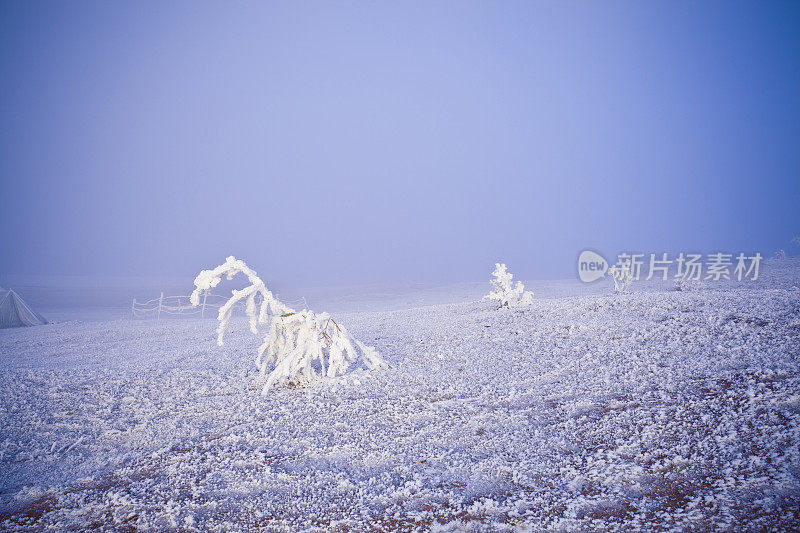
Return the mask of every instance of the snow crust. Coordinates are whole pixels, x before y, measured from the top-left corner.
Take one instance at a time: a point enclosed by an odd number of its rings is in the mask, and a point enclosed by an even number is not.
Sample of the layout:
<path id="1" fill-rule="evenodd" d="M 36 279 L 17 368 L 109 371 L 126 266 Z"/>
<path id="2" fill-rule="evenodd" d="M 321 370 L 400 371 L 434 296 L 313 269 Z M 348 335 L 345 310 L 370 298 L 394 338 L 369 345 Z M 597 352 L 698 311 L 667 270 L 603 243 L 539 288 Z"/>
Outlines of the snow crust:
<path id="1" fill-rule="evenodd" d="M 245 317 L 232 317 L 223 348 L 209 342 L 210 320 L 70 322 L 0 332 L 0 530 L 25 531 L 106 528 L 151 530 L 286 531 L 308 530 L 571 531 L 602 530 L 792 530 L 800 527 L 800 260 L 772 260 L 757 283 L 709 283 L 688 293 L 641 281 L 627 294 L 596 294 L 535 299 L 528 308 L 492 310 L 477 301 L 400 310 L 341 315 L 353 335 L 375 346 L 392 367 L 380 374 L 361 371 L 294 389 L 277 389 L 264 398 L 253 383 L 252 353 L 259 347 Z"/>

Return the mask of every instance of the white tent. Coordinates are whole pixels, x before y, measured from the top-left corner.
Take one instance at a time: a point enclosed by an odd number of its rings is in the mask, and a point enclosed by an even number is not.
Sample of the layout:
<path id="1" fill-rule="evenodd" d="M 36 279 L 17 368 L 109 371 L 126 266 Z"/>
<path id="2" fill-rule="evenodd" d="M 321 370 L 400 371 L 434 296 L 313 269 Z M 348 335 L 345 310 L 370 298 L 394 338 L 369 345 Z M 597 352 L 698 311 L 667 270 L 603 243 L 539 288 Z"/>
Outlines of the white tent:
<path id="1" fill-rule="evenodd" d="M 39 325 L 48 323 L 46 319 L 31 309 L 13 290 L 7 290 L 0 288 L 0 329 L 5 328 Z"/>

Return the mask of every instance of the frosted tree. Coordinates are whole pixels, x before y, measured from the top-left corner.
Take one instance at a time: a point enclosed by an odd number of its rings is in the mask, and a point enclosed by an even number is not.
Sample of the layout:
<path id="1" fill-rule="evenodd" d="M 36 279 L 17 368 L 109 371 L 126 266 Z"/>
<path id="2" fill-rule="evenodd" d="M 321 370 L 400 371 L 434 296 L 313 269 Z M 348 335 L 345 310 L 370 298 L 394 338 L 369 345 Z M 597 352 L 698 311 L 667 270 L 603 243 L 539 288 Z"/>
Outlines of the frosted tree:
<path id="1" fill-rule="evenodd" d="M 327 313 L 315 313 L 309 310 L 295 311 L 275 298 L 255 272 L 242 261 L 231 256 L 221 265 L 211 270 L 202 270 L 193 283 L 196 287 L 191 296 L 192 306 L 200 305 L 200 294 L 217 286 L 225 276 L 229 280 L 239 273 L 245 274 L 250 282 L 249 286 L 240 290 L 233 290 L 231 298 L 220 308 L 218 317 L 217 342 L 221 346 L 234 308 L 238 303 L 244 301 L 250 329 L 255 334 L 259 334 L 259 326 L 270 324 L 263 343 L 259 348 L 255 363 L 264 381 L 262 394 L 266 394 L 274 385 L 286 383 L 298 385 L 306 384 L 316 377 L 333 377 L 345 373 L 354 362 L 361 361 L 368 370 L 386 369 L 387 365 L 374 349 L 355 339 Z"/>
<path id="2" fill-rule="evenodd" d="M 610 268 L 608 272 L 611 276 L 614 282 L 614 289 L 615 293 L 626 293 L 634 279 L 630 266 L 630 261 L 625 261 Z"/>
<path id="3" fill-rule="evenodd" d="M 490 280 L 492 291 L 483 298 L 497 302 L 497 309 L 524 306 L 530 305 L 533 300 L 533 292 L 524 290 L 524 285 L 519 281 L 512 285 L 513 275 L 507 271 L 506 264 L 496 263 L 493 273 L 494 279 Z"/>
<path id="4" fill-rule="evenodd" d="M 786 250 L 780 249 L 774 254 L 772 259 L 780 260 L 784 260 L 787 259 L 787 255 L 785 251 Z"/>

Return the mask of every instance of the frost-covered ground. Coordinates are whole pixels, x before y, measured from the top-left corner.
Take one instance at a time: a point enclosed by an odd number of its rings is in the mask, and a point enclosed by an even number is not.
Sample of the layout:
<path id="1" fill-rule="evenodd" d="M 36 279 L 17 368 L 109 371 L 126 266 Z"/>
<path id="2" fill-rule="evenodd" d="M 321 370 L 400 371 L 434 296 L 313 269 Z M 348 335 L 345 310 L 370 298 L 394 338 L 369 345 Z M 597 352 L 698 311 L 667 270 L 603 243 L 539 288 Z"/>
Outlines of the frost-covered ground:
<path id="1" fill-rule="evenodd" d="M 705 290 L 683 293 L 666 290 L 665 284 L 633 285 L 634 294 L 615 296 L 602 289 L 573 296 L 563 287 L 524 310 L 496 311 L 477 301 L 336 316 L 356 337 L 375 346 L 394 368 L 379 374 L 358 373 L 302 389 L 280 389 L 263 398 L 253 383 L 254 353 L 261 339 L 249 333 L 244 320 L 235 321 L 223 348 L 216 347 L 213 320 L 70 322 L 0 332 L 0 530 L 81 529 L 98 525 L 144 530 L 409 530 L 571 530 L 640 529 L 747 530 L 800 529 L 800 260 L 792 259 L 768 264 L 759 282 L 707 284 Z M 533 286 L 539 297 L 549 289 Z"/>

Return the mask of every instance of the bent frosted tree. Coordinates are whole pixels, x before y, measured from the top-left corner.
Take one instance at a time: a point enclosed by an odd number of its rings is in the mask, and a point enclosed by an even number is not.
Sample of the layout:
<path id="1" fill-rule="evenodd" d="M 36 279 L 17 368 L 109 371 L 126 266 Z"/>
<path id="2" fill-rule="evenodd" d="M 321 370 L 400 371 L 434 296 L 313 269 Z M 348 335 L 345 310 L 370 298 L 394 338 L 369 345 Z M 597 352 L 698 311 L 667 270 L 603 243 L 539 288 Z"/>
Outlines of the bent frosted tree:
<path id="1" fill-rule="evenodd" d="M 193 306 L 199 305 L 201 293 L 216 287 L 225 276 L 229 280 L 239 273 L 246 275 L 251 284 L 242 290 L 233 290 L 231 298 L 220 308 L 218 317 L 217 342 L 221 346 L 235 305 L 244 300 L 251 332 L 259 334 L 259 326 L 269 324 L 269 329 L 256 357 L 256 365 L 265 382 L 261 392 L 265 394 L 275 385 L 285 383 L 300 385 L 308 383 L 316 377 L 334 377 L 345 373 L 354 362 L 361 361 L 368 370 L 386 369 L 387 365 L 374 349 L 353 338 L 342 325 L 338 323 L 326 313 L 315 313 L 309 310 L 296 311 L 275 298 L 255 272 L 242 261 L 231 256 L 222 264 L 212 270 L 202 270 L 195 280 L 195 289 L 190 297 Z"/>

